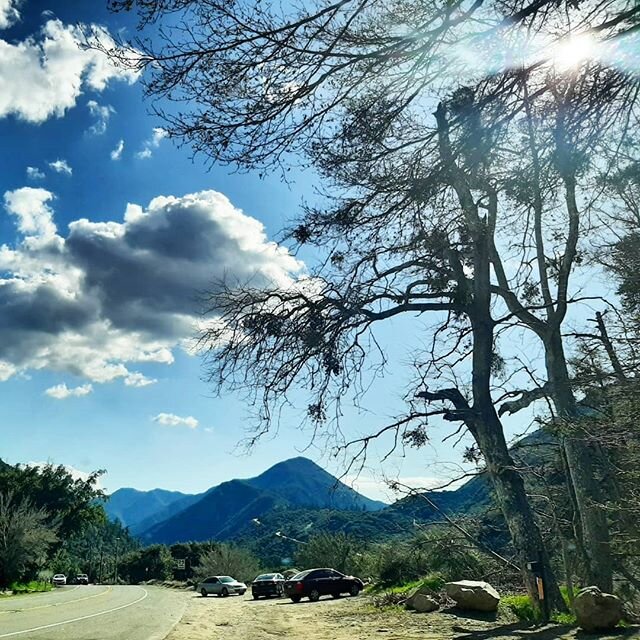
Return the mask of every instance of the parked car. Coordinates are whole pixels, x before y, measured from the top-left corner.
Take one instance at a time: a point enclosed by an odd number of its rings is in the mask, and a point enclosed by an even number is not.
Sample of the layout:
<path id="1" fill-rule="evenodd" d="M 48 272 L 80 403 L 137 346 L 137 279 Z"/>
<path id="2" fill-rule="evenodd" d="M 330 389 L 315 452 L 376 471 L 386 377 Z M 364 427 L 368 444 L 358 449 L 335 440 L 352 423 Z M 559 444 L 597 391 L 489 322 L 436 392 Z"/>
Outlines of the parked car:
<path id="1" fill-rule="evenodd" d="M 81 585 L 88 585 L 89 583 L 89 578 L 87 574 L 78 574 L 76 577 L 76 584 Z"/>
<path id="2" fill-rule="evenodd" d="M 270 573 L 257 576 L 251 585 L 252 595 L 254 599 L 258 599 L 260 596 L 271 597 L 271 596 L 282 597 L 284 593 L 284 582 L 285 580 L 282 574 L 278 573 Z"/>
<path id="3" fill-rule="evenodd" d="M 359 578 L 345 575 L 333 569 L 327 568 L 317 568 L 304 571 L 284 582 L 284 593 L 294 602 L 299 602 L 303 597 L 307 597 L 311 601 L 315 602 L 323 595 L 330 595 L 334 597 L 338 597 L 343 594 L 348 594 L 356 597 L 364 587 L 364 583 Z"/>
<path id="4" fill-rule="evenodd" d="M 67 581 L 66 575 L 62 574 L 55 574 L 52 579 L 52 583 L 56 586 L 61 586 L 66 585 Z"/>
<path id="5" fill-rule="evenodd" d="M 244 595 L 247 589 L 246 584 L 240 582 L 229 576 L 213 576 L 206 579 L 197 585 L 197 589 L 203 597 L 213 594 L 225 597 L 232 594 Z"/>

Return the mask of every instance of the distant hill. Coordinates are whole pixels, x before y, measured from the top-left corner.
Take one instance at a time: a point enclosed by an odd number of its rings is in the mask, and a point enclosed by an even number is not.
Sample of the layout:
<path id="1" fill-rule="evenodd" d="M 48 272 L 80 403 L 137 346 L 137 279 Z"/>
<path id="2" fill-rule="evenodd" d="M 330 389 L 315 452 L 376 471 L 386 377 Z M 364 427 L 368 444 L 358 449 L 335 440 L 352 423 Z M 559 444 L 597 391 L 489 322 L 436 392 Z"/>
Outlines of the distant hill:
<path id="1" fill-rule="evenodd" d="M 119 520 L 123 525 L 129 527 L 133 533 L 141 529 L 140 524 L 145 529 L 170 516 L 173 509 L 182 510 L 200 497 L 179 492 L 156 489 L 149 491 L 141 491 L 130 488 L 122 488 L 111 494 L 104 504 L 105 511 L 111 520 Z"/>
<path id="2" fill-rule="evenodd" d="M 110 514 L 117 513 L 145 543 L 170 543 L 209 540 L 236 540 L 249 544 L 262 556 L 285 557 L 288 548 L 287 537 L 305 539 L 314 533 L 342 531 L 366 540 L 378 540 L 411 535 L 415 530 L 414 523 L 425 523 L 443 518 L 419 495 L 409 496 L 389 505 L 366 498 L 344 484 L 307 458 L 295 458 L 277 464 L 255 478 L 225 482 L 200 495 L 187 495 L 174 492 L 137 492 L 122 490 L 114 494 L 115 501 L 108 503 Z M 482 529 L 489 541 L 507 543 L 506 527 L 493 499 L 491 483 L 487 474 L 479 474 L 454 490 L 426 492 L 426 496 L 450 516 L 478 516 L 484 522 Z M 518 466 L 546 466 L 557 454 L 557 442 L 543 431 L 537 431 L 524 438 L 510 449 Z M 136 501 L 146 509 L 148 515 L 142 519 L 135 506 Z M 122 506 L 123 498 L 128 498 L 126 511 Z M 274 534 L 282 530 L 283 538 Z M 138 518 L 132 526 L 131 517 Z"/>
<path id="3" fill-rule="evenodd" d="M 385 503 L 369 499 L 342 483 L 311 460 L 299 457 L 276 464 L 256 478 L 226 482 L 209 490 L 197 501 L 164 521 L 154 525 L 139 535 L 146 542 L 172 543 L 181 541 L 213 539 L 231 539 L 237 537 L 253 520 L 278 509 L 312 508 L 339 511 L 371 512 L 380 511 L 386 507 Z"/>

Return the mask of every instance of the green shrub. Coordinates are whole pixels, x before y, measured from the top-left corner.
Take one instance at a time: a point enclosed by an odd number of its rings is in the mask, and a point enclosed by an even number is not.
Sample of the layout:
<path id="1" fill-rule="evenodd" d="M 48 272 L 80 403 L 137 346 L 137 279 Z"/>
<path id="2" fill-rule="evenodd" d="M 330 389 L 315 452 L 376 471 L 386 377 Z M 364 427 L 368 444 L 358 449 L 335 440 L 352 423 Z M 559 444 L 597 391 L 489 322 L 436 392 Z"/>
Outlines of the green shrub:
<path id="1" fill-rule="evenodd" d="M 429 587 L 433 592 L 438 592 L 443 589 L 446 582 L 446 580 L 441 573 L 431 573 L 424 578 L 419 582 L 420 586 Z"/>
<path id="2" fill-rule="evenodd" d="M 32 581 L 25 583 L 14 582 L 9 586 L 9 590 L 15 595 L 49 591 L 53 589 L 53 587 L 49 582 L 37 581 Z"/>
<path id="3" fill-rule="evenodd" d="M 530 622 L 537 622 L 539 618 L 537 611 L 534 608 L 528 595 L 506 595 L 501 598 L 499 607 L 504 610 L 512 613 L 520 620 Z"/>

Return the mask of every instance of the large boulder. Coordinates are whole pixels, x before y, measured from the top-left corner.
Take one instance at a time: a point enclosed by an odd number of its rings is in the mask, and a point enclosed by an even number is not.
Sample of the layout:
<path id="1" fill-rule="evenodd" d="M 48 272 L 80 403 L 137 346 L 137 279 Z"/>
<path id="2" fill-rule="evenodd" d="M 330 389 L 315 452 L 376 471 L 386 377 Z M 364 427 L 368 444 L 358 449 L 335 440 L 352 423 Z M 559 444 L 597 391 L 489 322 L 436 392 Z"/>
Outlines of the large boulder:
<path id="1" fill-rule="evenodd" d="M 623 603 L 617 596 L 602 592 L 597 586 L 591 586 L 581 590 L 575 597 L 574 608 L 578 624 L 583 629 L 587 632 L 612 629 L 619 623 L 623 616 Z"/>
<path id="2" fill-rule="evenodd" d="M 439 599 L 436 593 L 430 588 L 424 585 L 421 585 L 412 591 L 405 601 L 406 608 L 414 610 L 418 612 L 429 612 L 437 610 L 439 607 Z"/>
<path id="3" fill-rule="evenodd" d="M 445 588 L 447 596 L 456 602 L 456 606 L 461 609 L 487 612 L 496 611 L 500 600 L 500 596 L 496 590 L 488 583 L 480 581 L 461 580 L 463 581 L 450 582 L 446 583 Z"/>
<path id="4" fill-rule="evenodd" d="M 439 608 L 439 603 L 438 599 L 432 596 L 423 594 L 418 594 L 413 598 L 410 609 L 411 608 L 417 612 L 424 613 L 435 611 Z"/>

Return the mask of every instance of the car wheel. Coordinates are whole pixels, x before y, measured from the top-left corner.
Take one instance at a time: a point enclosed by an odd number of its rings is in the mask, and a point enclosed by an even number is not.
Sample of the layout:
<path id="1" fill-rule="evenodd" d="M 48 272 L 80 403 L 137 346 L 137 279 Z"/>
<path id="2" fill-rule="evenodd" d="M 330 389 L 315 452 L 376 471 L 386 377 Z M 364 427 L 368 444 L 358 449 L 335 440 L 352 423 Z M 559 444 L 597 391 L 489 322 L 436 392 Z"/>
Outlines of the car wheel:
<path id="1" fill-rule="evenodd" d="M 227 597 L 229 594 L 228 590 L 226 587 L 222 589 L 221 594 L 222 597 Z"/>
<path id="2" fill-rule="evenodd" d="M 358 596 L 360 592 L 360 588 L 357 584 L 353 584 L 350 589 L 349 594 L 353 597 Z"/>
<path id="3" fill-rule="evenodd" d="M 255 594 L 252 595 L 254 596 L 252 596 L 254 600 L 258 600 L 259 598 L 259 596 Z"/>
<path id="4" fill-rule="evenodd" d="M 309 593 L 308 599 L 313 602 L 317 602 L 320 598 L 320 594 L 318 590 L 314 589 Z"/>
<path id="5" fill-rule="evenodd" d="M 202 598 L 203 597 L 207 597 L 208 595 L 208 591 L 207 593 L 206 589 L 202 588 L 201 591 Z"/>
<path id="6" fill-rule="evenodd" d="M 293 603 L 299 603 L 301 599 L 301 596 L 297 595 L 293 596 L 291 596 L 290 599 L 291 599 Z"/>

